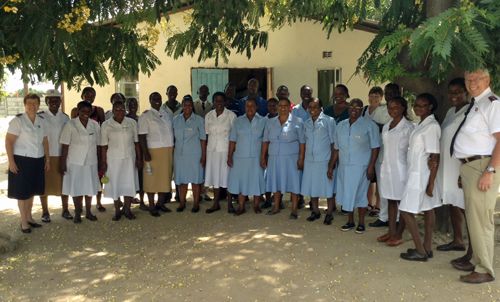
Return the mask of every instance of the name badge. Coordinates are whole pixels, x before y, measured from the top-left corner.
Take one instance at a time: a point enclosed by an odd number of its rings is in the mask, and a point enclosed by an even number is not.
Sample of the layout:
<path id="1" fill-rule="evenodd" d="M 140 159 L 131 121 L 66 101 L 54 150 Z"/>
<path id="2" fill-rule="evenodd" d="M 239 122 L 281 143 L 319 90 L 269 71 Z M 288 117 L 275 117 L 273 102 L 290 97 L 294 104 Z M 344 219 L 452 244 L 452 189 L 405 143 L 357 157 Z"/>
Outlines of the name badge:
<path id="1" fill-rule="evenodd" d="M 282 133 L 282 136 L 287 136 L 287 134 L 286 133 Z"/>
<path id="2" fill-rule="evenodd" d="M 256 127 L 258 128 L 253 128 L 253 130 L 259 130 L 261 128 Z"/>
<path id="3" fill-rule="evenodd" d="M 357 135 L 353 136 L 356 138 L 361 138 L 361 136 Z"/>
<path id="4" fill-rule="evenodd" d="M 320 131 L 322 129 L 320 128 L 316 129 L 314 130 L 316 131 Z"/>
<path id="5" fill-rule="evenodd" d="M 187 128 L 188 131 L 192 131 L 194 129 L 192 128 Z"/>

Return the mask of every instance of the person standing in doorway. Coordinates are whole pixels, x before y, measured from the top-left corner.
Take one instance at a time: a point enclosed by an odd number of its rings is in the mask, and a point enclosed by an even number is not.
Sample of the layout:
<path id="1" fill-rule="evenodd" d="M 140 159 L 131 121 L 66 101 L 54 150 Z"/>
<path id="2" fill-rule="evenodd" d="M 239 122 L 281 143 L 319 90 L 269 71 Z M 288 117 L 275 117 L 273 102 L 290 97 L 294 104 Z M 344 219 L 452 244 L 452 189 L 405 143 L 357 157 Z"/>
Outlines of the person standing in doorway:
<path id="1" fill-rule="evenodd" d="M 257 113 L 263 117 L 267 115 L 268 113 L 267 104 L 267 100 L 263 98 L 258 95 L 259 87 L 259 83 L 257 79 L 253 78 L 248 81 L 247 89 L 248 91 L 248 95 L 240 100 L 239 101 L 239 112 L 245 112 L 245 104 L 247 99 L 252 98 L 256 100 L 258 107 Z"/>
<path id="2" fill-rule="evenodd" d="M 205 118 L 206 114 L 212 110 L 213 104 L 208 99 L 209 94 L 210 96 L 209 87 L 204 84 L 199 87 L 198 92 L 197 92 L 199 97 L 194 102 L 194 113 L 204 118 Z"/>

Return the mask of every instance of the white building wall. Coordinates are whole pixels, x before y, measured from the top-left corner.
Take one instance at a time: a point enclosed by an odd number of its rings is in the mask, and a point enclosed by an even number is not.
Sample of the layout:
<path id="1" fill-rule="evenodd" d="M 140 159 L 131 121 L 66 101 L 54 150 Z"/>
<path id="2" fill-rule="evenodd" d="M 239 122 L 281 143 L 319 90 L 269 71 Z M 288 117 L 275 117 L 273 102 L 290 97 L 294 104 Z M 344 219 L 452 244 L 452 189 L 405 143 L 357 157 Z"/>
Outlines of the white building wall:
<path id="1" fill-rule="evenodd" d="M 359 75 L 349 79 L 355 70 L 358 59 L 374 37 L 374 34 L 358 30 L 350 31 L 340 34 L 336 31 L 332 32 L 330 39 L 327 39 L 327 33 L 323 31 L 321 24 L 308 21 L 287 26 L 280 30 L 269 33 L 268 49 L 257 49 L 253 51 L 251 59 L 247 59 L 245 55 L 232 53 L 227 64 L 220 60 L 218 68 L 273 68 L 273 75 L 272 84 L 274 92 L 278 86 L 285 85 L 290 89 L 292 102 L 300 104 L 299 90 L 302 85 L 308 84 L 317 92 L 317 70 L 322 69 L 342 68 L 342 83 L 348 86 L 351 98 L 360 97 L 366 104 L 369 88 Z M 214 60 L 197 63 L 197 54 L 192 58 L 187 56 L 174 60 L 164 53 L 166 39 L 160 34 L 160 40 L 156 48 L 156 52 L 162 63 L 149 77 L 143 74 L 139 74 L 139 81 L 140 111 L 149 108 L 148 98 L 150 93 L 157 91 L 163 95 L 165 101 L 166 88 L 170 85 L 174 85 L 178 88 L 179 98 L 186 94 L 191 94 L 191 67 L 215 68 Z M 95 104 L 102 107 L 106 111 L 111 108 L 110 99 L 111 94 L 115 93 L 115 82 L 110 75 L 110 84 L 103 87 L 95 86 L 97 93 Z M 65 89 L 66 112 L 70 111 L 81 100 L 79 91 Z M 183 27 L 182 12 L 171 16 L 177 27 Z M 322 51 L 332 51 L 332 59 L 322 59 Z"/>

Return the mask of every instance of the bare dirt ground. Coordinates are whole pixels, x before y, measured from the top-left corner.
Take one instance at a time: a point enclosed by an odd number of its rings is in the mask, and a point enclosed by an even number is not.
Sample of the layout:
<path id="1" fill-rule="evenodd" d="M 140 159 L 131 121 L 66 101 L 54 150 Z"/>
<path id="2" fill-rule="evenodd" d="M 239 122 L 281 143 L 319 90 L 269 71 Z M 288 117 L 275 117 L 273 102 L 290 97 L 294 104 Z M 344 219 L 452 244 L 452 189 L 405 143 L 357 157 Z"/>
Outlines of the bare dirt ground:
<path id="1" fill-rule="evenodd" d="M 405 231 L 405 243 L 398 247 L 389 247 L 375 240 L 388 229 L 368 227 L 363 235 L 339 230 L 347 218 L 336 212 L 332 226 L 323 225 L 324 212 L 320 220 L 308 223 L 309 209 L 299 210 L 299 220 L 293 221 L 288 219 L 290 209 L 289 196 L 285 197 L 286 210 L 275 216 L 255 215 L 247 202 L 247 213 L 239 217 L 234 217 L 225 211 L 226 201 L 221 202 L 223 210 L 209 215 L 203 212 L 211 206 L 211 202 L 202 202 L 200 213 L 194 214 L 189 211 L 193 199 L 188 199 L 188 207 L 184 213 L 173 212 L 155 218 L 135 207 L 136 220 L 112 222 L 112 200 L 102 199 L 108 212 L 100 213 L 93 209 L 99 220 L 94 222 L 84 219 L 82 224 L 75 224 L 60 217 L 60 199 L 52 197 L 48 199 L 53 221 L 27 235 L 19 231 L 19 219 L 16 200 L 7 199 L 3 193 L 0 197 L 0 230 L 12 236 L 16 249 L 0 255 L 0 301 L 276 301 L 500 301 L 500 201 L 497 205 L 496 223 L 497 227 L 495 258 L 497 280 L 488 284 L 472 285 L 461 283 L 458 279 L 463 272 L 453 269 L 449 263 L 451 259 L 462 256 L 462 252 L 434 252 L 434 258 L 425 263 L 400 260 L 399 254 L 414 246 L 410 235 Z M 450 241 L 450 236 L 436 233 L 434 246 Z M 39 221 L 42 210 L 36 197 L 33 216 Z M 5 155 L 0 168 L 0 182 L 6 179 Z M 173 210 L 178 206 L 174 203 L 167 206 Z M 321 200 L 320 206 L 325 207 L 327 201 Z"/>
<path id="2" fill-rule="evenodd" d="M 248 213 L 236 218 L 222 210 L 210 215 L 203 212 L 212 203 L 204 202 L 199 213 L 170 213 L 155 218 L 135 207 L 136 220 L 112 222 L 111 204 L 107 204 L 108 212 L 102 213 L 94 212 L 100 220 L 93 222 L 85 219 L 79 226 L 61 218 L 57 198 L 50 199 L 53 221 L 27 235 L 20 232 L 16 202 L 2 196 L 0 202 L 4 208 L 1 213 L 0 229 L 12 235 L 18 247 L 14 251 L 0 255 L 0 301 L 226 301 L 304 301 L 500 301 L 500 281 L 477 285 L 467 285 L 458 280 L 460 273 L 448 264 L 451 259 L 461 256 L 462 252 L 434 252 L 434 258 L 425 263 L 404 261 L 399 258 L 400 253 L 413 246 L 410 235 L 405 233 L 405 243 L 398 247 L 389 247 L 376 241 L 376 237 L 384 234 L 386 228 L 370 228 L 362 235 L 339 230 L 347 219 L 336 212 L 333 226 L 324 226 L 321 220 L 307 223 L 308 209 L 299 210 L 299 220 L 289 221 L 289 208 L 276 216 L 255 215 L 248 204 Z M 500 249 L 497 235 L 495 267 L 499 267 Z M 36 200 L 34 218 L 41 217 L 41 209 Z M 450 240 L 445 236 L 436 236 L 436 245 Z M 173 209 L 178 205 L 170 203 L 169 208 Z"/>

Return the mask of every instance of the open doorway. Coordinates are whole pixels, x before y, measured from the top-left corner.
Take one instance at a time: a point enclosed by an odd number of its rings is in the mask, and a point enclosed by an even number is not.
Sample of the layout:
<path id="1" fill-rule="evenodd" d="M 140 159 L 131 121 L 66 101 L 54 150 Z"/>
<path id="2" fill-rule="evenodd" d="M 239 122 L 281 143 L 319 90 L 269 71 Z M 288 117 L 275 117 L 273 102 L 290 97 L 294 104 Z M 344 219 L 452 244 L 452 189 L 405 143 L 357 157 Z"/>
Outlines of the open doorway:
<path id="1" fill-rule="evenodd" d="M 192 87 L 193 95 L 196 95 L 197 90 L 200 85 L 204 84 L 208 85 L 211 93 L 212 94 L 217 91 L 223 91 L 225 86 L 229 82 L 236 84 L 236 93 L 235 98 L 240 99 L 247 96 L 247 83 L 252 78 L 256 78 L 259 82 L 259 94 L 262 98 L 267 99 L 268 95 L 272 94 L 271 80 L 272 76 L 272 68 L 229 68 L 225 69 L 209 68 L 192 68 Z"/>

